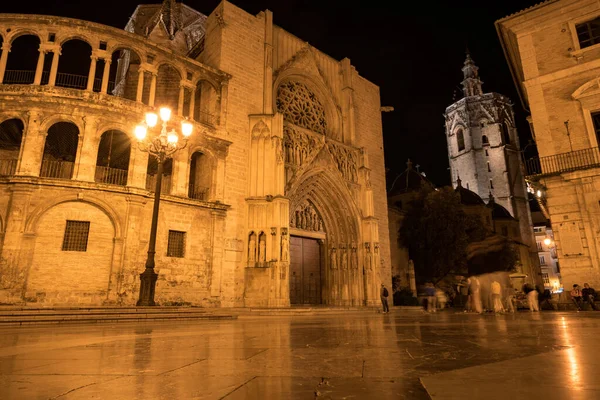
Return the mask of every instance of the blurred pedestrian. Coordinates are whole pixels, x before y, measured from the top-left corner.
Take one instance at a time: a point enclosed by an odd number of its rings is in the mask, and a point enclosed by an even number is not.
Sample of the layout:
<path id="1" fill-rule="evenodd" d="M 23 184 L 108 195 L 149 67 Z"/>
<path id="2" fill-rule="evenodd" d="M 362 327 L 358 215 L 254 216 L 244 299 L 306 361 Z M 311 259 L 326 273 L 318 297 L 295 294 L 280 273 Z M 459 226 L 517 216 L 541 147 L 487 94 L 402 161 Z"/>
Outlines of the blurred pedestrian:
<path id="1" fill-rule="evenodd" d="M 428 282 L 425 287 L 425 291 L 427 298 L 427 311 L 430 312 L 435 312 L 436 310 L 436 290 L 433 284 L 434 283 Z"/>
<path id="2" fill-rule="evenodd" d="M 389 293 L 387 289 L 383 283 L 381 285 L 380 296 L 383 308 L 383 313 L 389 313 L 389 309 L 388 300 Z"/>
<path id="3" fill-rule="evenodd" d="M 574 288 L 570 291 L 570 295 L 572 300 L 576 307 L 577 311 L 581 311 L 582 309 L 582 292 L 578 284 L 574 284 L 573 287 Z"/>
<path id="4" fill-rule="evenodd" d="M 482 305 L 480 288 L 480 284 L 479 280 L 475 277 L 470 278 L 471 284 L 470 282 L 469 290 L 471 294 L 471 309 L 476 312 L 481 314 L 483 311 Z"/>
<path id="5" fill-rule="evenodd" d="M 441 310 L 445 309 L 448 298 L 445 292 L 437 287 L 436 292 L 436 300 L 438 308 L 443 309 Z"/>
<path id="6" fill-rule="evenodd" d="M 501 300 L 501 294 L 502 290 L 501 285 L 498 281 L 494 280 L 491 285 L 492 300 L 493 308 L 493 309 L 495 313 L 500 313 L 505 311 Z"/>
<path id="7" fill-rule="evenodd" d="M 589 303 L 593 310 L 598 310 L 597 306 L 595 304 L 595 298 L 596 294 L 594 289 L 587 283 L 584 283 L 584 288 L 582 291 L 582 296 L 583 300 Z"/>

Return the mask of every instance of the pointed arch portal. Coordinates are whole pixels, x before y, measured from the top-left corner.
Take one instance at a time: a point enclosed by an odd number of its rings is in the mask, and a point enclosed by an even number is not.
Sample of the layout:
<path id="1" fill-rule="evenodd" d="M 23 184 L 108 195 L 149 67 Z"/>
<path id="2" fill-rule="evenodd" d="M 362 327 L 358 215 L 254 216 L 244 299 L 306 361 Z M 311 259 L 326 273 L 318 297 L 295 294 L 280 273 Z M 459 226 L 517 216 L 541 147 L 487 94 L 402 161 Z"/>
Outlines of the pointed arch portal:
<path id="1" fill-rule="evenodd" d="M 364 305 L 365 294 L 360 243 L 360 212 L 352 200 L 351 192 L 332 171 L 325 159 L 313 166 L 290 187 L 287 195 L 290 199 L 290 304 Z M 328 152 L 325 147 L 320 151 Z"/>

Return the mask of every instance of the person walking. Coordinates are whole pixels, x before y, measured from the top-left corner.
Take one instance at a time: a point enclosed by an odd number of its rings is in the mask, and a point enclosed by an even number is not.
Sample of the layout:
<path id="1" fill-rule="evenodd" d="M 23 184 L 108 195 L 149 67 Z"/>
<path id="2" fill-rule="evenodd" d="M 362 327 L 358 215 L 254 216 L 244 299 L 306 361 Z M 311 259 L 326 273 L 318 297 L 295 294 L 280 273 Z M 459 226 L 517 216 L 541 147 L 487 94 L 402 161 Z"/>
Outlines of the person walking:
<path id="1" fill-rule="evenodd" d="M 493 305 L 493 309 L 495 313 L 502 313 L 505 311 L 501 300 L 501 294 L 502 290 L 501 285 L 498 281 L 494 280 L 491 285 L 492 301 Z"/>
<path id="2" fill-rule="evenodd" d="M 426 294 L 427 298 L 427 312 L 435 312 L 436 310 L 436 290 L 433 284 L 434 283 L 427 283 L 425 289 Z"/>
<path id="3" fill-rule="evenodd" d="M 380 296 L 383 308 L 383 313 L 389 313 L 389 309 L 388 300 L 389 293 L 387 289 L 383 283 L 381 285 Z"/>
<path id="4" fill-rule="evenodd" d="M 582 295 L 583 301 L 585 301 L 589 303 L 593 310 L 598 310 L 597 306 L 595 304 L 595 298 L 596 294 L 594 289 L 587 283 L 584 283 L 584 288 L 582 291 Z"/>
<path id="5" fill-rule="evenodd" d="M 470 280 L 471 280 L 470 287 L 471 296 L 472 310 L 482 315 L 483 311 L 482 302 L 481 298 L 480 283 L 477 277 L 471 277 Z"/>
<path id="6" fill-rule="evenodd" d="M 572 300 L 576 307 L 577 311 L 581 311 L 582 309 L 582 292 L 578 284 L 574 284 L 573 287 L 574 288 L 570 291 L 570 295 Z"/>

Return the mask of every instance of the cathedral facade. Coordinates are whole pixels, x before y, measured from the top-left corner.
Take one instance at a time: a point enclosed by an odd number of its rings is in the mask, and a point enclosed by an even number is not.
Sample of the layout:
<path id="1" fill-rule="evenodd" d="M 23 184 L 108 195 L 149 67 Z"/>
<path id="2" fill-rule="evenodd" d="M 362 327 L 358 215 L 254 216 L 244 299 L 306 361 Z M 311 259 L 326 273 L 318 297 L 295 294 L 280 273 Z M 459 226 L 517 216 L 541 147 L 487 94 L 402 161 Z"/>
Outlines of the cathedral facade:
<path id="1" fill-rule="evenodd" d="M 252 15 L 224 0 L 208 17 L 183 4 L 167 0 L 163 4 L 139 5 L 124 30 L 80 20 L 37 15 L 0 14 L 0 192 L 0 304 L 59 304 L 135 304 L 147 252 L 157 161 L 139 148 L 132 132 L 147 112 L 166 105 L 173 110 L 173 123 L 190 120 L 195 128 L 187 147 L 164 164 L 156 253 L 156 301 L 163 305 L 282 307 L 292 304 L 373 305 L 379 301 L 378 286 L 391 280 L 379 87 L 360 76 L 348 59 L 336 60 L 275 25 L 270 10 Z"/>

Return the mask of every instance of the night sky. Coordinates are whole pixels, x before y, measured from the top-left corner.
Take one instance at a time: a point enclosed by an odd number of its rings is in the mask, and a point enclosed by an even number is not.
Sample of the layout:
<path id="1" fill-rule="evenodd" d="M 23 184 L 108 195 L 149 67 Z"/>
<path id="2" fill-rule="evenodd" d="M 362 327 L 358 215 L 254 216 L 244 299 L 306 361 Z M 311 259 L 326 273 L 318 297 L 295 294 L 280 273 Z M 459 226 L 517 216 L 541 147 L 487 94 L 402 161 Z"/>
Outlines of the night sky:
<path id="1" fill-rule="evenodd" d="M 450 184 L 443 115 L 446 107 L 451 104 L 455 89 L 460 93 L 461 70 L 467 46 L 480 70 L 484 90 L 502 93 L 513 100 L 522 145 L 526 144 L 530 134 L 525 118 L 526 114 L 520 103 L 495 30 L 494 21 L 533 5 L 541 0 L 495 0 L 415 1 L 411 4 L 399 1 L 285 0 L 231 0 L 237 5 L 253 15 L 267 8 L 274 12 L 274 23 L 278 25 L 338 60 L 348 57 L 361 75 L 381 87 L 381 106 L 392 106 L 396 111 L 383 114 L 383 127 L 387 168 L 399 172 L 404 171 L 408 157 L 437 185 Z M 140 0 L 69 1 L 34 1 L 3 1 L 0 12 L 48 14 L 83 19 L 123 28 Z M 219 4 L 219 0 L 188 0 L 183 3 L 207 15 Z"/>

